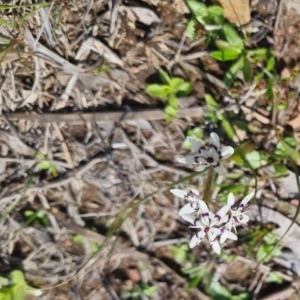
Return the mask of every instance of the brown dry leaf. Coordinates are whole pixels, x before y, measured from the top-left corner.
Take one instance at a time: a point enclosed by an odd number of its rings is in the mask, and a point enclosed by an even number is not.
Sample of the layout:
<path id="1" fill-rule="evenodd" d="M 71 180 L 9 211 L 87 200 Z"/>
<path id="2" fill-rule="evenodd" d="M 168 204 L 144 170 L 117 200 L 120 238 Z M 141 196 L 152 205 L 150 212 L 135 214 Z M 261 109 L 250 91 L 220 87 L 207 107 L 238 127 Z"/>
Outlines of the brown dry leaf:
<path id="1" fill-rule="evenodd" d="M 155 68 L 158 69 L 160 68 L 160 62 L 158 58 L 149 48 L 150 47 L 146 47 L 145 49 L 145 53 L 146 53 L 148 60 L 148 62 L 151 66 L 151 64 L 154 65 Z"/>
<path id="2" fill-rule="evenodd" d="M 116 54 L 107 46 L 101 42 L 101 41 L 91 37 L 84 42 L 83 42 L 78 51 L 76 55 L 75 59 L 80 60 L 82 60 L 86 58 L 91 50 L 95 52 L 104 57 L 104 59 L 108 61 L 109 62 L 116 64 L 122 67 L 124 66 L 123 61 L 119 58 L 117 54 Z"/>
<path id="3" fill-rule="evenodd" d="M 224 9 L 225 15 L 229 22 L 234 23 L 241 25 L 249 24 L 250 20 L 250 9 L 249 0 L 218 0 L 218 1 Z"/>
<path id="4" fill-rule="evenodd" d="M 130 9 L 135 15 L 138 21 L 144 24 L 149 26 L 153 23 L 159 23 L 160 21 L 159 17 L 155 14 L 155 12 L 147 8 L 137 7 L 130 7 Z"/>
<path id="5" fill-rule="evenodd" d="M 28 146 L 18 138 L 4 131 L 0 131 L 0 140 L 1 142 L 6 144 L 9 148 L 19 154 L 27 156 L 35 156 L 35 152 L 37 152 L 32 148 Z"/>

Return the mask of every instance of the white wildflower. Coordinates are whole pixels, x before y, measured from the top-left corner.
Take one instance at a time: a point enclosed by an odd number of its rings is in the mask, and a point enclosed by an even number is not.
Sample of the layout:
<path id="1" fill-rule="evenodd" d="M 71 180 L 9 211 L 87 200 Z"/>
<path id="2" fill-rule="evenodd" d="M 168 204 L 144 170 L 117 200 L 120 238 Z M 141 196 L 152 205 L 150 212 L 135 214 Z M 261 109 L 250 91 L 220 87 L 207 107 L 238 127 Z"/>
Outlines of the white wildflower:
<path id="1" fill-rule="evenodd" d="M 191 137 L 188 137 L 188 140 L 191 144 L 193 149 L 196 153 L 187 156 L 178 160 L 178 162 L 188 164 L 197 164 L 201 165 L 196 169 L 199 171 L 203 170 L 207 167 L 211 165 L 216 171 L 219 175 L 225 174 L 226 171 L 224 166 L 220 162 L 220 161 L 228 158 L 234 153 L 234 149 L 230 146 L 225 147 L 220 150 L 220 143 L 219 136 L 215 133 L 210 133 L 210 139 L 208 144 L 204 145 L 197 140 Z"/>
<path id="2" fill-rule="evenodd" d="M 201 207 L 201 212 L 199 218 L 191 214 L 187 214 L 181 215 L 182 218 L 192 224 L 191 228 L 196 228 L 201 230 L 193 236 L 189 244 L 190 247 L 192 248 L 199 244 L 206 235 L 208 236 L 209 242 L 213 249 L 217 254 L 220 254 L 221 250 L 219 243 L 217 239 L 219 235 L 226 235 L 226 238 L 229 238 L 235 240 L 237 239 L 237 236 L 233 233 L 224 229 L 223 231 L 218 227 L 224 222 L 226 218 L 226 214 L 229 209 L 227 205 L 222 208 L 215 214 L 210 211 L 209 210 L 206 204 L 202 200 Z"/>
<path id="3" fill-rule="evenodd" d="M 197 190 L 190 188 L 190 190 L 188 192 L 183 190 L 177 189 L 173 189 L 169 191 L 179 198 L 181 198 L 185 199 L 191 202 L 185 205 L 180 209 L 179 214 L 180 216 L 186 214 L 190 214 L 198 211 L 199 214 L 202 206 L 206 203 L 199 197 L 199 193 Z"/>
<path id="4" fill-rule="evenodd" d="M 230 212 L 230 214 L 226 223 L 221 229 L 221 231 L 231 231 L 233 227 L 235 232 L 236 232 L 236 224 L 246 224 L 249 220 L 249 216 L 245 214 L 245 209 L 248 203 L 254 196 L 255 192 L 252 192 L 246 196 L 241 202 L 240 204 L 235 203 L 235 199 L 233 194 L 231 193 L 228 194 L 227 203 L 228 204 L 224 206 L 227 206 Z M 220 241 L 220 243 L 224 243 L 227 239 L 226 235 L 222 235 Z"/>

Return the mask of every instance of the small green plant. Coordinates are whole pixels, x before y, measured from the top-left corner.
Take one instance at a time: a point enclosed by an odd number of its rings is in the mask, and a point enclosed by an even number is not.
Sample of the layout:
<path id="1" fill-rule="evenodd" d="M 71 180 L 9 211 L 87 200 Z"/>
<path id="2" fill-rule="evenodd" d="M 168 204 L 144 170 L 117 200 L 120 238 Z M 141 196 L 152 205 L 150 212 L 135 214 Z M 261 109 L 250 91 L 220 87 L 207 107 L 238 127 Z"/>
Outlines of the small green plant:
<path id="1" fill-rule="evenodd" d="M 129 291 L 123 291 L 122 293 L 122 297 L 125 299 L 130 299 L 128 298 L 134 299 L 138 299 L 142 297 L 143 296 L 145 296 L 149 298 L 153 298 L 157 296 L 157 287 L 155 286 L 150 286 L 147 284 L 143 283 Z"/>
<path id="2" fill-rule="evenodd" d="M 168 74 L 162 69 L 159 69 L 158 72 L 160 79 L 162 83 L 160 84 L 151 84 L 147 86 L 145 91 L 148 95 L 162 99 L 166 99 L 167 103 L 165 110 L 165 117 L 167 121 L 171 121 L 176 115 L 178 111 L 179 107 L 177 97 L 186 96 L 192 91 L 192 87 L 191 83 L 185 81 L 181 78 L 177 77 L 170 78 Z"/>
<path id="3" fill-rule="evenodd" d="M 273 70 L 274 66 L 272 66 L 273 58 L 270 50 L 265 48 L 250 49 L 246 49 L 243 41 L 237 33 L 232 31 L 225 32 L 225 40 L 220 40 L 222 39 L 215 40 L 215 45 L 219 50 L 212 51 L 210 55 L 215 59 L 223 62 L 236 60 L 226 72 L 224 76 L 224 83 L 228 86 L 232 85 L 239 71 L 242 70 L 243 74 L 244 81 L 248 83 L 252 81 L 252 72 L 250 62 L 252 62 L 257 65 L 259 62 L 266 61 L 266 68 L 262 67 L 262 71 L 257 74 L 259 75 L 255 80 L 259 80 L 267 75 L 270 80 L 267 82 L 271 82 L 274 77 L 269 70 Z M 272 87 L 270 83 L 270 90 Z"/>
<path id="4" fill-rule="evenodd" d="M 194 30 L 198 22 L 204 27 L 207 32 L 206 44 L 215 39 L 226 36 L 226 35 L 234 37 L 238 36 L 238 35 L 233 25 L 226 21 L 224 11 L 222 7 L 216 5 L 208 6 L 198 1 L 194 0 L 187 0 L 187 4 L 192 14 L 192 17 L 189 21 L 186 28 L 186 34 L 189 38 L 194 39 L 196 35 Z"/>
<path id="5" fill-rule="evenodd" d="M 18 270 L 14 270 L 16 271 L 12 271 L 9 275 L 9 279 L 8 279 L 4 277 L 0 277 L 0 282 L 1 286 L 0 291 L 0 300 L 24 300 L 26 295 L 32 295 L 37 297 L 41 295 L 42 295 L 42 291 L 38 289 L 35 289 L 29 286 L 26 282 L 24 276 L 22 272 Z"/>
<path id="6" fill-rule="evenodd" d="M 259 262 L 263 260 L 265 261 L 263 262 L 268 262 L 272 260 L 272 258 L 273 258 L 280 255 L 281 253 L 281 246 L 278 246 L 274 249 L 273 250 L 274 247 L 277 243 L 277 239 L 274 233 L 272 232 L 270 232 L 264 236 L 262 240 L 262 242 L 257 251 L 256 256 L 256 260 Z"/>
<path id="7" fill-rule="evenodd" d="M 215 300 L 246 300 L 250 299 L 250 294 L 245 292 L 237 295 L 233 295 L 227 288 L 220 283 L 218 282 L 212 282 L 210 285 L 210 289 L 211 293 L 210 293 Z"/>
<path id="8" fill-rule="evenodd" d="M 48 170 L 53 177 L 57 177 L 58 176 L 58 172 L 56 167 L 54 163 L 46 159 L 46 158 L 42 152 L 38 151 L 37 150 L 36 156 L 39 161 L 38 164 L 38 168 L 41 170 Z"/>
<path id="9" fill-rule="evenodd" d="M 32 225 L 38 224 L 43 226 L 46 227 L 50 225 L 50 223 L 44 211 L 42 210 L 34 211 L 30 210 L 26 210 L 24 213 L 26 220 L 24 226 L 24 227 L 29 225 L 30 224 L 34 224 Z"/>
<path id="10" fill-rule="evenodd" d="M 283 283 L 283 279 L 282 278 L 278 273 L 279 272 L 273 271 L 269 273 L 266 279 L 266 282 L 271 283 L 275 283 L 279 284 Z"/>
<path id="11" fill-rule="evenodd" d="M 78 234 L 73 236 L 73 242 L 79 244 L 81 244 L 81 246 L 84 242 L 84 237 L 81 235 Z M 91 241 L 90 244 L 91 249 L 93 253 L 95 253 L 100 249 L 100 245 L 97 243 L 93 241 Z"/>

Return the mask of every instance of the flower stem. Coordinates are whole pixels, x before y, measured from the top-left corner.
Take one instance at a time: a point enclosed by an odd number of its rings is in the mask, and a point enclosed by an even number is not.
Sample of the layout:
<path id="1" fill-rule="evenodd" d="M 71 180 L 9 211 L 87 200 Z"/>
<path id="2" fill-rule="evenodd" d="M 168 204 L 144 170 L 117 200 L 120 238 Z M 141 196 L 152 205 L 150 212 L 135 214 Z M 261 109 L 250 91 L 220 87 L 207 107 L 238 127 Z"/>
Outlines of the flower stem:
<path id="1" fill-rule="evenodd" d="M 210 195 L 212 182 L 214 169 L 212 166 L 210 166 L 208 172 L 207 180 L 206 180 L 203 199 L 205 202 L 210 202 Z"/>

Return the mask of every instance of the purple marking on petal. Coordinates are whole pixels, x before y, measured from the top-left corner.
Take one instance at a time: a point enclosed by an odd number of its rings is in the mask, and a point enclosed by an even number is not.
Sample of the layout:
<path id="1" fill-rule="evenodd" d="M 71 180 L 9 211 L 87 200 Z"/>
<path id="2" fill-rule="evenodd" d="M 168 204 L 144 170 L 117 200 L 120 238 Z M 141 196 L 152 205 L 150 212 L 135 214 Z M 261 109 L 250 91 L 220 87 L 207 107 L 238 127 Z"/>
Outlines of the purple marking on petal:
<path id="1" fill-rule="evenodd" d="M 199 150 L 206 150 L 206 147 L 205 146 L 201 146 Z"/>
<path id="2" fill-rule="evenodd" d="M 239 206 L 239 210 L 244 208 L 245 207 L 244 204 L 241 203 Z"/>
<path id="3" fill-rule="evenodd" d="M 208 212 L 206 213 L 201 214 L 202 217 L 209 217 L 209 213 Z"/>
<path id="4" fill-rule="evenodd" d="M 234 204 L 229 208 L 234 211 L 238 210 L 238 206 L 235 204 Z"/>
<path id="5" fill-rule="evenodd" d="M 220 166 L 220 163 L 216 163 L 216 164 L 212 166 L 215 168 L 216 168 Z"/>
<path id="6" fill-rule="evenodd" d="M 201 154 L 201 148 L 199 148 L 198 151 L 199 154 Z"/>
<path id="7" fill-rule="evenodd" d="M 210 227 L 205 227 L 204 230 L 205 233 L 208 233 L 210 231 Z"/>
<path id="8" fill-rule="evenodd" d="M 199 163 L 199 158 L 200 157 L 196 156 L 194 158 L 195 163 Z"/>
<path id="9" fill-rule="evenodd" d="M 214 148 L 217 153 L 218 151 L 218 149 L 215 145 L 211 144 L 209 146 L 210 148 Z"/>
<path id="10" fill-rule="evenodd" d="M 194 225 L 195 227 L 198 220 L 199 222 L 199 218 L 196 218 L 194 221 Z"/>
<path id="11" fill-rule="evenodd" d="M 218 155 L 219 155 L 219 159 L 222 159 L 222 156 L 221 151 L 217 151 Z"/>
<path id="12" fill-rule="evenodd" d="M 216 214 L 215 217 L 219 222 L 221 218 L 222 217 Z"/>

